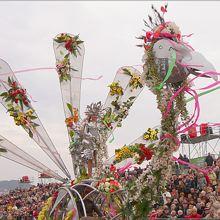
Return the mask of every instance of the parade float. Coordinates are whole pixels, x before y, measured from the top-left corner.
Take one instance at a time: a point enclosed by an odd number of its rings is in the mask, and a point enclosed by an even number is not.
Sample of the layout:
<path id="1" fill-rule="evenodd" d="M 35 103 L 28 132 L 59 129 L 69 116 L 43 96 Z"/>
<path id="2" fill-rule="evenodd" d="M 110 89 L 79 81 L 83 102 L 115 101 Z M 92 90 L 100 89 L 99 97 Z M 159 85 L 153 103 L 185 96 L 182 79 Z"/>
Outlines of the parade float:
<path id="1" fill-rule="evenodd" d="M 197 126 L 200 110 L 199 97 L 218 89 L 218 74 L 213 65 L 200 53 L 194 50 L 184 39 L 191 35 L 183 35 L 178 27 L 174 22 L 166 21 L 164 17 L 167 11 L 167 4 L 158 10 L 152 6 L 153 16 L 149 15 L 144 25 L 148 30 L 138 39 L 142 41 L 139 46 L 144 49 L 143 64 L 143 72 L 139 71 L 132 66 L 123 66 L 118 70 L 112 83 L 108 85 L 109 92 L 105 102 L 99 101 L 87 105 L 83 117 L 80 111 L 81 85 L 83 78 L 83 60 L 85 51 L 84 43 L 79 36 L 66 33 L 58 34 L 53 40 L 53 44 L 56 61 L 56 69 L 60 84 L 66 125 L 69 138 L 69 150 L 71 155 L 75 179 L 72 180 L 69 172 L 51 140 L 32 105 L 27 92 L 20 84 L 10 66 L 4 61 L 0 59 L 0 78 L 1 82 L 0 91 L 1 103 L 13 119 L 16 125 L 22 127 L 28 134 L 63 172 L 66 178 L 62 177 L 1 136 L 0 148 L 1 156 L 19 163 L 64 183 L 57 195 L 49 198 L 37 219 L 79 219 L 85 217 L 102 217 L 106 219 L 143 219 L 150 218 L 150 214 L 154 204 L 159 203 L 162 194 L 165 190 L 167 180 L 171 178 L 173 162 L 178 159 L 172 156 L 179 149 L 180 143 L 184 142 L 187 132 L 192 140 L 192 132 Z M 157 106 L 161 114 L 161 124 L 149 129 L 147 124 L 146 131 L 131 143 L 117 149 L 114 156 L 108 157 L 108 141 L 112 142 L 114 138 L 113 132 L 122 125 L 137 97 L 145 87 L 156 96 Z M 147 162 L 147 168 L 134 179 L 126 179 L 125 171 L 134 165 L 141 166 Z M 192 83 L 202 77 L 212 79 L 211 84 L 199 89 L 193 87 Z M 187 104 L 193 100 L 195 104 L 194 112 L 188 113 Z M 214 123 L 209 126 L 219 126 L 219 123 Z M 202 135 L 207 136 L 201 128 Z M 197 90 L 203 91 L 198 94 Z"/>

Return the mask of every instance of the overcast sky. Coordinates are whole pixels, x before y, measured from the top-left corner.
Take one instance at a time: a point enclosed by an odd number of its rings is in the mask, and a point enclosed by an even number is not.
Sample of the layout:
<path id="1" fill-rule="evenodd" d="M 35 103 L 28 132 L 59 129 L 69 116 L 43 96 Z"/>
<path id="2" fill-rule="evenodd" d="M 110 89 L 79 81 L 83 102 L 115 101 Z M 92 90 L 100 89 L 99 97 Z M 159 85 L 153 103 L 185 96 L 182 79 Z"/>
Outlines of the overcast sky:
<path id="1" fill-rule="evenodd" d="M 113 79 L 117 69 L 124 65 L 140 65 L 144 49 L 136 47 L 139 42 L 135 37 L 140 35 L 144 27 L 143 20 L 151 12 L 150 7 L 152 3 L 159 8 L 161 2 L 128 1 L 118 2 L 114 1 L 110 2 L 99 1 L 95 2 L 51 2 L 4 2 L 0 1 L 0 26 L 1 30 L 0 41 L 0 57 L 9 63 L 13 70 L 41 67 L 55 67 L 55 61 L 52 44 L 52 38 L 62 32 L 68 32 L 74 34 L 80 34 L 81 39 L 85 41 L 85 57 L 83 73 L 83 77 L 95 77 L 103 75 L 102 79 L 98 81 L 83 81 L 82 89 L 81 112 L 85 110 L 85 106 L 91 102 L 104 101 L 108 92 L 107 86 Z M 190 44 L 197 50 L 201 52 L 215 65 L 216 69 L 220 71 L 220 45 L 219 40 L 220 2 L 203 2 L 196 1 L 178 2 L 170 1 L 166 21 L 175 21 L 180 28 L 183 34 L 195 33 L 189 40 Z M 16 74 L 19 80 L 36 101 L 33 105 L 66 164 L 72 172 L 71 160 L 68 151 L 68 139 L 64 119 L 59 81 L 55 70 Z M 109 145 L 109 155 L 113 154 L 115 148 L 129 143 L 144 132 L 146 128 L 158 125 L 160 120 L 160 115 L 156 107 L 155 97 L 146 88 L 139 97 L 132 109 L 129 116 L 123 123 L 123 127 L 114 132 L 115 141 Z M 6 114 L 5 110 L 1 105 L 0 110 L 0 134 L 4 136 L 54 170 L 58 169 L 53 163 L 35 143 L 28 136 L 21 128 L 14 125 L 12 118 Z M 219 100 L 219 91 L 201 98 L 201 116 L 199 122 L 209 121 L 214 122 L 220 122 L 219 111 L 220 107 Z M 0 157 L 0 180 L 17 179 L 26 174 L 36 179 L 37 173 Z"/>

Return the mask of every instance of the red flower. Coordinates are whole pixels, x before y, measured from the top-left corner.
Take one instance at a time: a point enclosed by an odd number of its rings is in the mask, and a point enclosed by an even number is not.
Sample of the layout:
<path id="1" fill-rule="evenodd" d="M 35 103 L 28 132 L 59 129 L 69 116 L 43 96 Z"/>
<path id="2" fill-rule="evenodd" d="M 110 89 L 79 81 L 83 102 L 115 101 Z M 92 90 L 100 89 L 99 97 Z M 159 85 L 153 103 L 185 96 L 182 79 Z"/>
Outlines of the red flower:
<path id="1" fill-rule="evenodd" d="M 112 188 L 108 191 L 110 191 L 112 193 L 116 190 Z"/>
<path id="2" fill-rule="evenodd" d="M 73 41 L 71 38 L 70 40 L 66 41 L 65 46 L 66 49 L 71 52 L 73 51 L 72 45 Z"/>
<path id="3" fill-rule="evenodd" d="M 150 46 L 148 45 L 144 45 L 145 50 L 149 50 L 150 48 Z"/>
<path id="4" fill-rule="evenodd" d="M 161 6 L 161 12 L 166 13 L 167 11 L 166 7 Z"/>
<path id="5" fill-rule="evenodd" d="M 117 180 L 119 178 L 119 174 L 117 173 L 115 173 L 114 176 Z"/>
<path id="6" fill-rule="evenodd" d="M 16 82 L 12 82 L 11 86 L 15 88 L 17 87 L 17 83 Z"/>
<path id="7" fill-rule="evenodd" d="M 181 35 L 182 34 L 177 34 L 176 37 L 178 40 L 179 41 L 180 41 Z"/>
<path id="8" fill-rule="evenodd" d="M 151 38 L 152 34 L 152 32 L 146 32 L 146 38 L 149 39 Z"/>
<path id="9" fill-rule="evenodd" d="M 159 32 L 155 32 L 153 35 L 153 38 L 157 39 L 158 37 L 159 39 L 160 33 Z"/>
<path id="10" fill-rule="evenodd" d="M 112 164 L 111 163 L 110 170 L 112 172 L 116 171 L 116 167 Z"/>
<path id="11" fill-rule="evenodd" d="M 144 145 L 141 145 L 140 147 L 142 155 L 143 156 L 141 156 L 139 161 L 144 160 L 142 159 L 150 160 L 152 158 L 153 154 L 152 149 L 151 151 L 148 147 L 147 149 Z"/>

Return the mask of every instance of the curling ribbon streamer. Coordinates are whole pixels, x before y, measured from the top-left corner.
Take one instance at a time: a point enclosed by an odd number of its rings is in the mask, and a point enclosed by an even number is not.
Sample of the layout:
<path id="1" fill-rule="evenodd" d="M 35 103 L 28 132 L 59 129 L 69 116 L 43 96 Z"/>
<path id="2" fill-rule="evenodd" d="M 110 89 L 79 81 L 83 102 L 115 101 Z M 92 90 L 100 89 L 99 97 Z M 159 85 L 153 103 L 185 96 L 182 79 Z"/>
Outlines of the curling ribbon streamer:
<path id="1" fill-rule="evenodd" d="M 208 94 L 216 90 L 220 89 L 220 85 L 219 87 L 214 88 L 204 92 L 198 93 L 198 97 Z M 190 98 L 185 101 L 188 102 L 189 102 L 193 100 L 195 98 L 193 97 Z"/>
<path id="2" fill-rule="evenodd" d="M 9 72 L 8 73 L 4 73 L 0 74 L 1 75 L 8 75 L 12 73 L 19 73 L 30 72 L 34 71 L 47 70 L 55 70 L 58 68 L 52 67 L 43 67 L 41 68 L 34 68 L 21 70 Z M 102 78 L 103 77 L 101 74 L 100 76 L 96 78 L 88 77 L 83 78 L 79 77 L 74 77 L 72 78 L 76 78 L 84 80 L 98 80 Z"/>
<path id="3" fill-rule="evenodd" d="M 189 119 L 187 123 L 189 123 L 194 117 L 197 111 L 197 114 L 194 120 L 194 123 L 193 123 L 189 126 L 182 130 L 180 130 L 184 125 L 185 127 L 185 123 L 184 123 L 180 126 L 178 128 L 178 133 L 184 133 L 194 126 L 198 125 L 196 124 L 198 120 L 200 113 L 200 108 L 198 98 L 198 96 L 195 90 L 189 89 L 188 88 L 187 93 L 188 93 L 193 96 L 194 96 L 195 101 L 195 105 L 194 112 L 191 118 Z"/>
<path id="4" fill-rule="evenodd" d="M 161 90 L 163 87 L 163 86 L 167 80 L 168 80 L 172 73 L 172 71 L 175 65 L 176 61 L 176 52 L 173 51 L 172 56 L 171 54 L 171 59 L 170 59 L 168 71 L 164 79 L 160 85 L 156 87 L 157 90 Z"/>
<path id="5" fill-rule="evenodd" d="M 174 100 L 180 93 L 181 92 L 187 89 L 187 87 L 185 86 L 183 86 L 179 88 L 173 95 L 170 99 L 170 101 L 168 103 L 166 111 L 164 114 L 164 118 L 165 116 L 166 118 L 169 113 L 171 109 L 172 105 L 172 103 Z M 208 72 L 204 72 L 191 79 L 188 83 L 189 84 L 193 82 L 193 81 L 199 77 L 201 77 L 205 75 L 220 75 L 220 73 L 219 73 L 215 71 L 206 71 Z"/>

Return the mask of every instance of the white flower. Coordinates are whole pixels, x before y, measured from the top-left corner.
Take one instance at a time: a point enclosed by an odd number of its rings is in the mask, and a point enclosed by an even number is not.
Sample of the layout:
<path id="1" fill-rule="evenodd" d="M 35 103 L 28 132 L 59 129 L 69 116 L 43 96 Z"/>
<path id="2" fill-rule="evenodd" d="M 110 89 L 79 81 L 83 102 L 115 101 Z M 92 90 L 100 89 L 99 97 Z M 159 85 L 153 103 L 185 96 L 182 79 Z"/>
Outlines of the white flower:
<path id="1" fill-rule="evenodd" d="M 110 185 L 109 181 L 108 183 L 107 181 L 105 184 L 105 187 L 109 187 Z"/>

